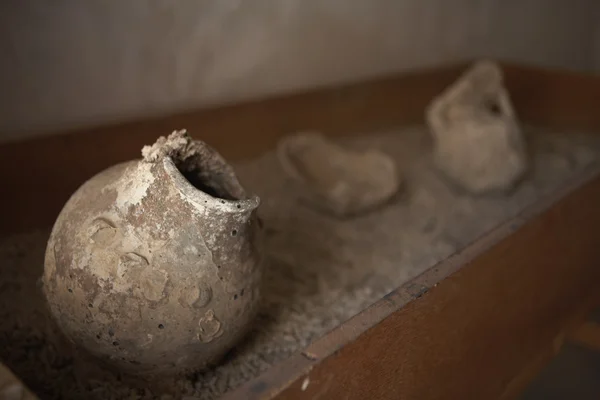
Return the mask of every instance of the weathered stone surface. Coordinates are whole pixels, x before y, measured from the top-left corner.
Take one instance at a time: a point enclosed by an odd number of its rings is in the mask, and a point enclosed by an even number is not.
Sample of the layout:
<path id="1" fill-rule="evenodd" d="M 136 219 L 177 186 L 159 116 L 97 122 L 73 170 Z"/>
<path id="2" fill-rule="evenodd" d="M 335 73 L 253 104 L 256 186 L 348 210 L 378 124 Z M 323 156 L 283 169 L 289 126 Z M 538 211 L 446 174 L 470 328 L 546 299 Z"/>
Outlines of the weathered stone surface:
<path id="1" fill-rule="evenodd" d="M 524 174 L 527 168 L 526 145 L 507 91 L 503 85 L 502 71 L 498 65 L 486 60 L 478 62 L 463 74 L 454 84 L 433 100 L 426 111 L 426 120 L 434 138 L 434 162 L 441 173 L 457 186 L 473 194 L 502 193 L 512 189 Z"/>
<path id="2" fill-rule="evenodd" d="M 202 142 L 194 141 L 182 130 L 143 149 L 144 159 L 117 165 L 97 175 L 82 185 L 69 200 L 56 221 L 47 246 L 43 287 L 52 315 L 67 338 L 88 352 L 123 371 L 143 376 L 170 375 L 199 369 L 216 360 L 232 347 L 245 332 L 257 311 L 259 297 L 242 294 L 257 292 L 261 275 L 260 230 L 256 215 L 259 198 L 247 196 L 229 165 L 212 149 Z"/>
<path id="3" fill-rule="evenodd" d="M 360 152 L 348 150 L 330 141 L 321 134 L 314 132 L 303 132 L 283 138 L 278 145 L 278 157 L 287 174 L 300 184 L 302 197 L 314 207 L 324 210 L 336 216 L 343 217 L 367 212 L 389 201 L 398 191 L 402 181 L 394 161 L 387 155 L 379 151 L 371 150 Z"/>

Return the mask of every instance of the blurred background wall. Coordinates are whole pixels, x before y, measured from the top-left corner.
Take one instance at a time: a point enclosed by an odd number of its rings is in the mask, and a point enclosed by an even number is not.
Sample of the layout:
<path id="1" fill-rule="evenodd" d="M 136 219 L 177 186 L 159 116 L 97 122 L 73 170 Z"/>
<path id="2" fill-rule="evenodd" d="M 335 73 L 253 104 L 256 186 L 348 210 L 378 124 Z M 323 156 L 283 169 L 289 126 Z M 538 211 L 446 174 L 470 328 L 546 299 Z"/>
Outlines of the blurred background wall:
<path id="1" fill-rule="evenodd" d="M 596 0 L 208 0 L 53 0 L 3 0 L 0 5 L 0 51 L 2 55 L 0 78 L 0 141 L 91 125 L 108 123 L 267 96 L 272 94 L 354 81 L 386 74 L 481 56 L 488 56 L 538 65 L 588 71 L 600 68 L 600 3 Z"/>

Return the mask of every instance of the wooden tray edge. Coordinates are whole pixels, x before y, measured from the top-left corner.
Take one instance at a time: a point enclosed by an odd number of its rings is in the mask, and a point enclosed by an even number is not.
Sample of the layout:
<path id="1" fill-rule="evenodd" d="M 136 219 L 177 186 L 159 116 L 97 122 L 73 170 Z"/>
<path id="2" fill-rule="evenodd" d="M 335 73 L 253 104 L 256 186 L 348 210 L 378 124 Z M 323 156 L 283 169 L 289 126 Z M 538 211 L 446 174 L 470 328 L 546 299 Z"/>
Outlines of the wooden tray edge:
<path id="1" fill-rule="evenodd" d="M 579 176 L 544 198 L 526 208 L 515 217 L 503 223 L 455 254 L 435 265 L 390 293 L 369 307 L 320 338 L 291 358 L 271 368 L 258 377 L 223 397 L 224 400 L 248 400 L 289 398 L 275 396 L 288 389 L 297 391 L 299 383 L 324 361 L 342 351 L 346 345 L 359 340 L 362 335 L 390 316 L 434 290 L 440 285 L 445 285 L 448 278 L 467 266 L 501 242 L 506 240 L 525 225 L 542 218 L 544 214 L 551 210 L 564 199 L 570 196 L 579 196 L 582 187 L 592 184 L 600 187 L 600 166 L 594 165 Z M 543 361 L 537 360 L 531 365 L 542 366 L 548 361 L 547 352 L 542 350 Z M 584 296 L 585 310 L 589 308 L 589 298 Z M 307 392 L 306 397 L 295 396 L 294 398 L 311 398 Z M 599 296 L 591 296 L 596 301 Z M 451 285 L 461 284 L 452 281 Z"/>

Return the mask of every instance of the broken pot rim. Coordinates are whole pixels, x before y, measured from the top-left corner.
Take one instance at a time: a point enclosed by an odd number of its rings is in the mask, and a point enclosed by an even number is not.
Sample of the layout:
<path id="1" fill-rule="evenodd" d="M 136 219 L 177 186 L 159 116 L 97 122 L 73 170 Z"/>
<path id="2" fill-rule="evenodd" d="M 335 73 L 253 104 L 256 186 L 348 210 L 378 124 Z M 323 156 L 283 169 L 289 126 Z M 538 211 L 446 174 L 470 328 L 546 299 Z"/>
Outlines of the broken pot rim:
<path id="1" fill-rule="evenodd" d="M 172 180 L 179 191 L 189 198 L 193 202 L 209 208 L 216 208 L 223 211 L 241 213 L 252 211 L 256 209 L 260 204 L 260 198 L 256 195 L 250 195 L 246 198 L 241 199 L 231 200 L 213 196 L 195 187 L 192 183 L 187 180 L 177 167 L 174 161 L 169 157 L 164 157 L 162 163 L 167 173 Z"/>

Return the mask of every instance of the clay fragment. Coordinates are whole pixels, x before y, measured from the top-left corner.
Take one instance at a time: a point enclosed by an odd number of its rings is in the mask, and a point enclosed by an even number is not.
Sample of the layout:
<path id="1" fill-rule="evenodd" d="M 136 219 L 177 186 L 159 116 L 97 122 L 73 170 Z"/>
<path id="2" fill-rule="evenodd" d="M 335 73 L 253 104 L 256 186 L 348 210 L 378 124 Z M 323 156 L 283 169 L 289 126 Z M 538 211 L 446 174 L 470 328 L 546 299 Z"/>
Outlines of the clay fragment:
<path id="1" fill-rule="evenodd" d="M 469 69 L 452 85 L 430 103 L 426 110 L 426 120 L 434 139 L 433 157 L 435 165 L 445 177 L 457 186 L 473 194 L 503 193 L 512 190 L 527 170 L 527 158 L 525 141 L 507 91 L 503 84 L 502 70 L 496 63 L 485 60 L 476 63 Z"/>
<path id="2" fill-rule="evenodd" d="M 388 155 L 376 150 L 352 151 L 334 143 L 318 132 L 301 132 L 282 139 L 278 146 L 277 152 L 279 160 L 287 174 L 300 185 L 302 198 L 315 208 L 321 209 L 339 218 L 363 213 L 382 205 L 391 199 L 399 190 L 402 180 L 394 162 Z"/>

